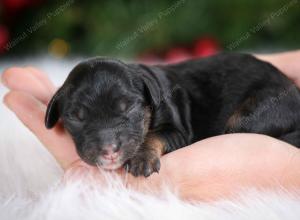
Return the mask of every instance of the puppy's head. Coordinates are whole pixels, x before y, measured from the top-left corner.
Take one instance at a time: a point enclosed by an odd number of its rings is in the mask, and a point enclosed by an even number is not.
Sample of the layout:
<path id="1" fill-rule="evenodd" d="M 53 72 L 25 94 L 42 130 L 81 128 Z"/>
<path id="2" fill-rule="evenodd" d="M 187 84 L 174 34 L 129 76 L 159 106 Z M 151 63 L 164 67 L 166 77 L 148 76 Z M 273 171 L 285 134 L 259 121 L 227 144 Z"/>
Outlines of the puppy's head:
<path id="1" fill-rule="evenodd" d="M 46 115 L 45 122 L 47 128 L 52 128 L 60 118 L 65 128 L 71 135 L 75 143 L 78 154 L 84 161 L 91 165 L 98 165 L 106 169 L 116 169 L 120 167 L 134 155 L 141 145 L 147 132 L 151 115 L 150 106 L 155 104 L 158 89 L 156 83 L 139 72 L 139 68 L 128 65 L 116 60 L 112 60 L 101 58 L 96 58 L 81 63 L 73 69 L 62 86 L 53 97 L 48 106 Z"/>

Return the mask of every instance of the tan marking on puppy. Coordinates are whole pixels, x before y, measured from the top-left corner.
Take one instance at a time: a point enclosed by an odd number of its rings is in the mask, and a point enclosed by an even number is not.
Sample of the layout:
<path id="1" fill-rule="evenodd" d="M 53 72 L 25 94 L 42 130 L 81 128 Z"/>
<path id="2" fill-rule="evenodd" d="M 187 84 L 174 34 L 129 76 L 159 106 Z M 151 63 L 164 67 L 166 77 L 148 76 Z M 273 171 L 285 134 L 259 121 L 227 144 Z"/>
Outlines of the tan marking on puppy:
<path id="1" fill-rule="evenodd" d="M 146 107 L 144 111 L 145 111 L 144 118 L 144 131 L 143 131 L 145 135 L 144 145 L 147 146 L 148 149 L 153 150 L 154 153 L 159 157 L 164 153 L 165 145 L 165 143 L 156 135 L 150 131 L 149 132 L 149 127 L 151 122 L 151 118 L 152 114 L 150 108 L 148 107 Z"/>
<path id="2" fill-rule="evenodd" d="M 247 111 L 247 110 L 251 109 L 252 105 L 254 107 L 255 103 L 256 105 L 256 101 L 255 97 L 250 97 L 240 105 L 236 111 L 230 116 L 226 124 L 226 126 L 229 130 L 234 128 L 240 126 L 242 122 L 241 119 L 242 119 L 243 111 Z"/>
<path id="3" fill-rule="evenodd" d="M 152 133 L 148 133 L 146 137 L 144 142 L 139 150 L 139 151 L 136 152 L 135 156 L 131 158 L 129 168 L 129 172 L 136 176 L 142 175 L 146 177 L 150 176 L 152 173 L 156 172 L 158 173 L 160 169 L 160 158 L 163 153 L 164 153 L 165 145 L 163 141 L 156 134 Z"/>
<path id="4" fill-rule="evenodd" d="M 151 111 L 149 107 L 145 107 L 144 112 L 144 125 L 143 134 L 146 135 L 148 133 L 150 125 L 152 115 Z"/>
<path id="5" fill-rule="evenodd" d="M 232 129 L 236 127 L 240 122 L 241 117 L 241 113 L 240 111 L 236 111 L 235 113 L 234 111 L 234 114 L 230 116 L 226 124 L 226 126 L 228 129 Z"/>
<path id="6" fill-rule="evenodd" d="M 152 148 L 158 157 L 159 157 L 164 154 L 165 148 L 165 143 L 161 138 L 156 135 L 152 133 L 150 134 L 148 134 L 145 139 L 144 144 L 150 148 L 151 150 Z"/>

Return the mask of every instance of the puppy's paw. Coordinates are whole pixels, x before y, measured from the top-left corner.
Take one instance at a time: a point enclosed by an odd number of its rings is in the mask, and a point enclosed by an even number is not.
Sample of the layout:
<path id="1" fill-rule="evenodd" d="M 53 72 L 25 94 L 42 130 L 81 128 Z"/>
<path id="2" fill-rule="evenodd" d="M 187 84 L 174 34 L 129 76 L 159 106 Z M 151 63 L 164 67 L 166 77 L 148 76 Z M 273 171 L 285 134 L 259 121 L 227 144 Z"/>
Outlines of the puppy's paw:
<path id="1" fill-rule="evenodd" d="M 137 153 L 126 165 L 126 170 L 136 177 L 139 176 L 143 176 L 147 177 L 151 175 L 152 173 L 156 172 L 158 173 L 160 169 L 160 159 L 158 155 L 154 152 L 150 150 L 148 151 L 142 151 Z"/>

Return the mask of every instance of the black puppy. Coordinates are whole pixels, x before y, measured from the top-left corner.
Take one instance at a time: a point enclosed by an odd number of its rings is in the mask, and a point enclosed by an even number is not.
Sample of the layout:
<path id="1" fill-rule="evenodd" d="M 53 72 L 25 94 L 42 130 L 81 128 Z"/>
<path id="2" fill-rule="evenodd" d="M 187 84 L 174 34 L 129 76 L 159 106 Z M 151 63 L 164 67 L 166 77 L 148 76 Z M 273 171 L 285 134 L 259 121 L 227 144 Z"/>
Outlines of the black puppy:
<path id="1" fill-rule="evenodd" d="M 95 58 L 82 62 L 73 69 L 67 79 L 51 100 L 48 106 L 45 122 L 47 128 L 52 128 L 60 117 L 66 130 L 72 135 L 79 155 L 86 162 L 92 165 L 98 164 L 105 169 L 116 169 L 124 165 L 135 176 L 141 175 L 148 176 L 154 172 L 158 172 L 160 168 L 159 159 L 161 155 L 175 150 L 207 137 L 228 133 L 244 132 L 266 134 L 300 147 L 300 94 L 294 84 L 272 65 L 258 60 L 251 55 L 241 54 L 228 54 L 224 53 L 207 58 L 192 60 L 173 65 L 160 65 L 148 66 L 140 64 L 126 64 L 120 61 L 102 58 Z"/>

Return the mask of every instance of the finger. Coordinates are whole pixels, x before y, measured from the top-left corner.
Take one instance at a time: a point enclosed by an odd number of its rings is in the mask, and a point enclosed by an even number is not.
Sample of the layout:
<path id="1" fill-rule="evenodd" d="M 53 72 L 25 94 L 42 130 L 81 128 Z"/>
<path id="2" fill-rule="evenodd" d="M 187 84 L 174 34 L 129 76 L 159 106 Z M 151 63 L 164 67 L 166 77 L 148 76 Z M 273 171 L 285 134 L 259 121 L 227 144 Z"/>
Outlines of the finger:
<path id="1" fill-rule="evenodd" d="M 56 159 L 60 165 L 64 168 L 66 168 L 75 161 L 79 159 L 79 158 L 75 150 L 74 144 L 72 140 L 68 134 L 64 130 L 61 126 L 57 125 L 54 129 L 48 130 L 46 129 L 44 124 L 45 110 L 45 105 L 40 102 L 30 95 L 23 92 L 15 91 L 11 91 L 5 95 L 4 99 L 4 103 L 9 107 L 24 124 L 27 127 L 32 131 L 45 146 Z"/>
<path id="2" fill-rule="evenodd" d="M 20 68 L 15 67 L 5 70 L 2 76 L 2 81 L 5 86 L 12 90 L 22 91 L 30 94 L 38 99 L 44 103 L 47 103 L 53 95 L 54 87 L 51 89 L 44 85 L 44 83 L 40 80 L 33 74 L 29 71 L 21 68 Z"/>
<path id="3" fill-rule="evenodd" d="M 40 80 L 41 83 L 49 89 L 50 92 L 51 90 L 53 94 L 56 90 L 55 86 L 53 84 L 50 80 L 47 74 L 40 70 L 34 67 L 30 66 L 27 67 L 23 68 L 26 70 L 27 70 L 33 74 L 36 78 Z"/>

